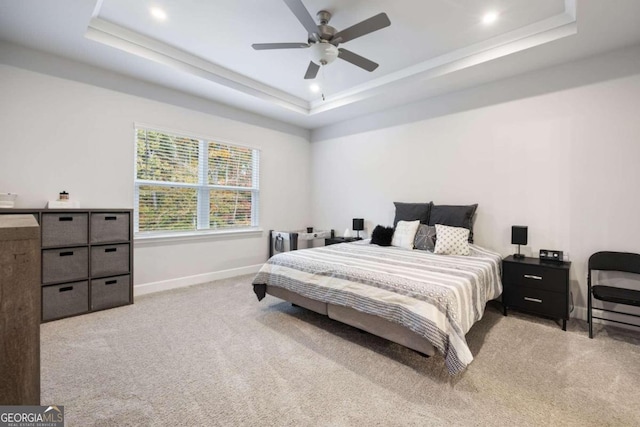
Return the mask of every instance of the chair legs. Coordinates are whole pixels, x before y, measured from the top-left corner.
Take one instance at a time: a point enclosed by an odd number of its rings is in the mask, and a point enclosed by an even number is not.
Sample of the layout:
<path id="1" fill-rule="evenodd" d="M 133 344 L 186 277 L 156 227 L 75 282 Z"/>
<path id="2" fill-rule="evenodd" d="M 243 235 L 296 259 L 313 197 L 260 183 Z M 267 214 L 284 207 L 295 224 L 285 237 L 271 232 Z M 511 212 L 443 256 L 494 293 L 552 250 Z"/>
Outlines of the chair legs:
<path id="1" fill-rule="evenodd" d="M 589 334 L 589 338 L 592 339 L 593 337 L 593 327 L 592 306 L 592 293 L 590 280 L 589 278 L 588 289 L 588 303 L 587 314 L 588 320 Z"/>

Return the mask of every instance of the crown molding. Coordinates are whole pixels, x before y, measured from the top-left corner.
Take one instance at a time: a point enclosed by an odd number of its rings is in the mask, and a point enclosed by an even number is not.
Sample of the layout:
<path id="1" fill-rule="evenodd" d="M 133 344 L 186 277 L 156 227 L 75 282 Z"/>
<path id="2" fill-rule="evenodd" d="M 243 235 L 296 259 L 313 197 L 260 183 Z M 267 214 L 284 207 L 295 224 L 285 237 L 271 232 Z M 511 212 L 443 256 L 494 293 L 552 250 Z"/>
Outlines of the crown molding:
<path id="1" fill-rule="evenodd" d="M 310 114 L 316 114 L 366 99 L 400 85 L 417 83 L 446 75 L 521 51 L 570 36 L 577 33 L 577 26 L 575 14 L 563 13 L 487 40 L 459 49 L 376 79 L 337 94 L 327 97 L 326 101 L 316 100 L 311 103 Z"/>
<path id="2" fill-rule="evenodd" d="M 309 103 L 304 100 L 213 63 L 192 54 L 98 17 L 91 19 L 85 35 L 89 39 L 174 68 L 259 98 L 301 114 L 309 114 Z"/>

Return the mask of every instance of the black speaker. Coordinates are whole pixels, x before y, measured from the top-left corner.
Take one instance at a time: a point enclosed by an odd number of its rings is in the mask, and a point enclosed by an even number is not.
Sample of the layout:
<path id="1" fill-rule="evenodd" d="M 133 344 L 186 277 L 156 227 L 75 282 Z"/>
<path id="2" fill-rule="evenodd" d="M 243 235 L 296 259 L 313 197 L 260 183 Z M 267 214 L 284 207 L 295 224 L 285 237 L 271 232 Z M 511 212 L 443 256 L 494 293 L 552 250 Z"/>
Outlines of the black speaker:
<path id="1" fill-rule="evenodd" d="M 512 231 L 511 244 L 518 244 L 518 253 L 513 255 L 515 259 L 522 259 L 525 257 L 520 252 L 520 245 L 526 245 L 528 241 L 528 226 L 512 226 Z"/>

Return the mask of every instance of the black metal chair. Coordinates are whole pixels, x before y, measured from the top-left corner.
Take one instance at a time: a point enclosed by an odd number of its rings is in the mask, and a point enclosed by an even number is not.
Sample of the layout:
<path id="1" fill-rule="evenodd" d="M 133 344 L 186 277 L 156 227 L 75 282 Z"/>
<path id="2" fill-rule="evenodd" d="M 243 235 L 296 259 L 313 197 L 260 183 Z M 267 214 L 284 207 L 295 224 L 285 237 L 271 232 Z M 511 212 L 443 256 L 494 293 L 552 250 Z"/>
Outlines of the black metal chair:
<path id="1" fill-rule="evenodd" d="M 588 263 L 588 311 L 589 337 L 593 339 L 593 318 L 633 326 L 640 327 L 640 324 L 635 324 L 594 316 L 593 313 L 592 298 L 606 302 L 621 304 L 640 307 L 640 291 L 619 287 L 600 285 L 592 285 L 592 270 L 607 271 L 616 271 L 640 274 L 640 254 L 620 252 L 597 252 L 590 257 Z M 620 314 L 640 318 L 639 315 L 601 308 L 595 308 L 598 310 Z"/>

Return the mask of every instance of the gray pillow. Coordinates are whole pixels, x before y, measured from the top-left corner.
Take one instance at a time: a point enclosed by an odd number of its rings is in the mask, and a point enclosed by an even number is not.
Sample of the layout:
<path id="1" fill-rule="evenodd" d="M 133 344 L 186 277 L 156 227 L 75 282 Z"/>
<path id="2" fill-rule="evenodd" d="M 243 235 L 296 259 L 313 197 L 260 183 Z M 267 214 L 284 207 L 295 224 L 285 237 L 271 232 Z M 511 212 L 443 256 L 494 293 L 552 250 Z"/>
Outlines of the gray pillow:
<path id="1" fill-rule="evenodd" d="M 432 205 L 428 225 L 440 224 L 455 227 L 462 227 L 470 230 L 469 237 L 469 242 L 473 244 L 473 217 L 478 206 L 478 204 L 471 205 Z"/>
<path id="2" fill-rule="evenodd" d="M 416 233 L 414 241 L 414 245 L 415 249 L 424 250 L 428 251 L 433 252 L 435 248 L 436 232 L 436 227 L 420 224 Z"/>
<path id="3" fill-rule="evenodd" d="M 432 202 L 424 203 L 410 203 L 394 202 L 395 207 L 396 209 L 394 223 L 394 227 L 396 226 L 398 221 L 412 221 L 419 220 L 421 224 L 428 224 Z"/>

